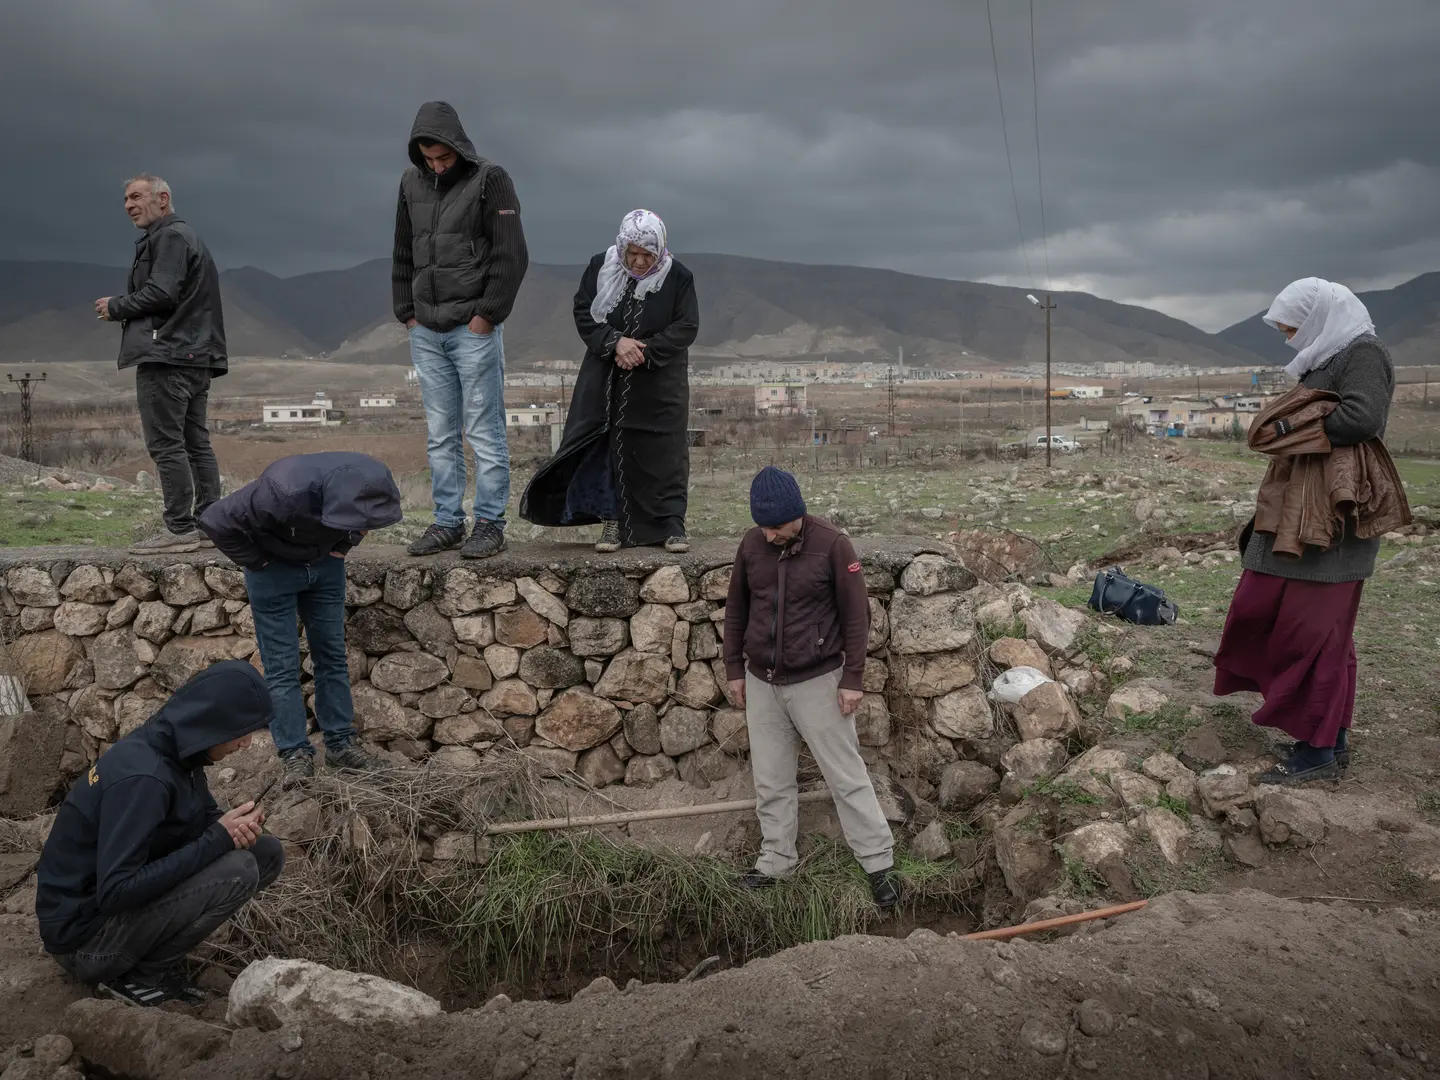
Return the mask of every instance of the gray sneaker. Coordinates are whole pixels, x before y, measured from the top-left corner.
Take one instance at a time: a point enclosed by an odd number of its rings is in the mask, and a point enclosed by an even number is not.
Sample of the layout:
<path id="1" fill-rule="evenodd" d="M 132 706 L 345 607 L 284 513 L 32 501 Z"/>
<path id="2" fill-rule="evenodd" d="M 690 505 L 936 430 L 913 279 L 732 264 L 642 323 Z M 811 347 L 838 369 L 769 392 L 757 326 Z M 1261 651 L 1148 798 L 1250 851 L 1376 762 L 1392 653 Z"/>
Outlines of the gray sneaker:
<path id="1" fill-rule="evenodd" d="M 614 553 L 620 550 L 621 544 L 619 521 L 604 521 L 601 538 L 595 545 L 595 552 L 602 554 Z"/>
<path id="2" fill-rule="evenodd" d="M 281 755 L 283 778 L 287 787 L 313 777 L 315 773 L 313 753 L 307 751 L 303 749 L 297 749 L 285 753 Z"/>
<path id="3" fill-rule="evenodd" d="M 358 740 L 354 739 L 338 750 L 325 747 L 325 763 L 327 768 L 346 771 L 369 772 L 379 771 L 385 768 L 385 763 L 362 747 Z"/>
<path id="4" fill-rule="evenodd" d="M 140 555 L 153 554 L 172 554 L 198 551 L 207 538 L 195 528 L 187 532 L 178 534 L 165 530 L 133 545 L 128 549 L 130 554 Z"/>

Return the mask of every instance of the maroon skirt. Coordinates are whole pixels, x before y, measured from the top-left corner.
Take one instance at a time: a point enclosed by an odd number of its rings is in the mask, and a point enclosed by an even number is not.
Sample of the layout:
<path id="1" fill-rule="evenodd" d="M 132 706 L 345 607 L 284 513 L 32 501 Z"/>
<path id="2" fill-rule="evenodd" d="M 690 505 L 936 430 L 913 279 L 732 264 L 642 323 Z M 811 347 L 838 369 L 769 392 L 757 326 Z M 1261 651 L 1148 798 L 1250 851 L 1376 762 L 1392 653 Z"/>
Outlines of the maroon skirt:
<path id="1" fill-rule="evenodd" d="M 1255 724 L 1280 729 L 1292 737 L 1318 747 L 1334 747 L 1339 730 L 1352 726 L 1357 667 L 1353 633 L 1364 582 L 1320 583 L 1294 580 L 1244 570 L 1230 607 L 1216 658 L 1215 695 L 1222 696 L 1244 691 L 1261 693 L 1265 704 L 1251 717 Z"/>

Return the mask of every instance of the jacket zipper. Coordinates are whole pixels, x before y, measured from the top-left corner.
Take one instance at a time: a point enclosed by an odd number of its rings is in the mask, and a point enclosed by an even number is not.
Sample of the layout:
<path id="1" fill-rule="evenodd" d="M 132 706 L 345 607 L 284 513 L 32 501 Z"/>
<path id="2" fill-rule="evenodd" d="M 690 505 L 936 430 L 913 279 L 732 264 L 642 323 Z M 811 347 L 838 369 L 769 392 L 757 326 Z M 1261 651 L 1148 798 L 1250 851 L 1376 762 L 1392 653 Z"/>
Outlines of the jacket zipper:
<path id="1" fill-rule="evenodd" d="M 779 660 L 783 627 L 783 613 L 785 598 L 786 552 L 782 552 L 778 561 L 778 572 L 776 601 L 772 616 L 772 652 L 771 665 L 767 675 L 767 681 L 772 681 L 779 667 Z"/>
<path id="2" fill-rule="evenodd" d="M 439 174 L 432 174 L 434 185 L 435 199 L 429 241 L 430 253 L 429 268 L 430 272 L 432 297 L 437 307 L 439 306 L 438 292 L 436 281 L 437 236 L 441 204 L 441 195 L 438 189 Z"/>

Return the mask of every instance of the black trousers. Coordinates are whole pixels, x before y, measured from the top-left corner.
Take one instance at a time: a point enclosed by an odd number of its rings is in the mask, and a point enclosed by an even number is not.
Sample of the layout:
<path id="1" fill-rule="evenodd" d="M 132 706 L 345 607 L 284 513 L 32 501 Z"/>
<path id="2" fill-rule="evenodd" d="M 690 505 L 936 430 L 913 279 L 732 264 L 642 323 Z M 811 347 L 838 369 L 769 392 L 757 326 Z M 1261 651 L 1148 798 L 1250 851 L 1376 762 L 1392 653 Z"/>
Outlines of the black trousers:
<path id="1" fill-rule="evenodd" d="M 278 838 L 263 834 L 252 848 L 233 850 L 146 906 L 108 918 L 78 950 L 53 957 L 75 979 L 91 985 L 128 976 L 136 982 L 153 985 L 175 970 L 188 952 L 216 930 L 257 893 L 277 879 L 284 865 L 284 851 Z"/>
<path id="2" fill-rule="evenodd" d="M 136 370 L 137 402 L 147 451 L 155 464 L 163 497 L 163 517 L 166 528 L 177 535 L 195 530 L 199 515 L 222 495 L 217 461 L 211 447 L 206 419 L 211 372 L 205 368 L 195 368 L 159 363 L 141 363 Z"/>

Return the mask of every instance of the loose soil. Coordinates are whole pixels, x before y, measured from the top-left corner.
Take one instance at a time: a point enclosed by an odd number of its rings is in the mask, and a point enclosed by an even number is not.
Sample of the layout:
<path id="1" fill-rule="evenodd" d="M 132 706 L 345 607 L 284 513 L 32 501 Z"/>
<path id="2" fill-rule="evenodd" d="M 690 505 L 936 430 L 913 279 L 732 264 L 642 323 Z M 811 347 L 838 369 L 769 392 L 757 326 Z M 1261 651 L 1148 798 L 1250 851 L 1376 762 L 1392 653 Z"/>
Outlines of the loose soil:
<path id="1" fill-rule="evenodd" d="M 1348 904 L 1288 902 L 1248 890 L 1224 896 L 1177 893 L 1153 901 L 1147 909 L 1048 943 L 967 942 L 920 929 L 903 940 L 859 936 L 809 945 L 692 983 L 618 988 L 601 980 L 565 1004 L 499 1001 L 404 1029 L 303 1025 L 299 1050 L 281 1048 L 289 1032 L 236 1031 L 227 1049 L 179 1075 L 210 1080 L 256 1080 L 273 1076 L 317 1078 L 464 1076 L 580 1080 L 635 1078 L 862 1077 L 866 1078 L 1096 1076 L 1125 1080 L 1154 1078 L 1417 1077 L 1432 1075 L 1440 1053 L 1440 917 L 1398 910 L 1374 911 Z M 33 978 L 26 995 L 57 1009 L 70 993 L 54 979 Z M 26 1001 L 18 1013 L 13 978 L 0 1008 L 4 1016 L 40 1014 Z M 14 964 L 14 923 L 3 935 L 5 971 Z"/>

